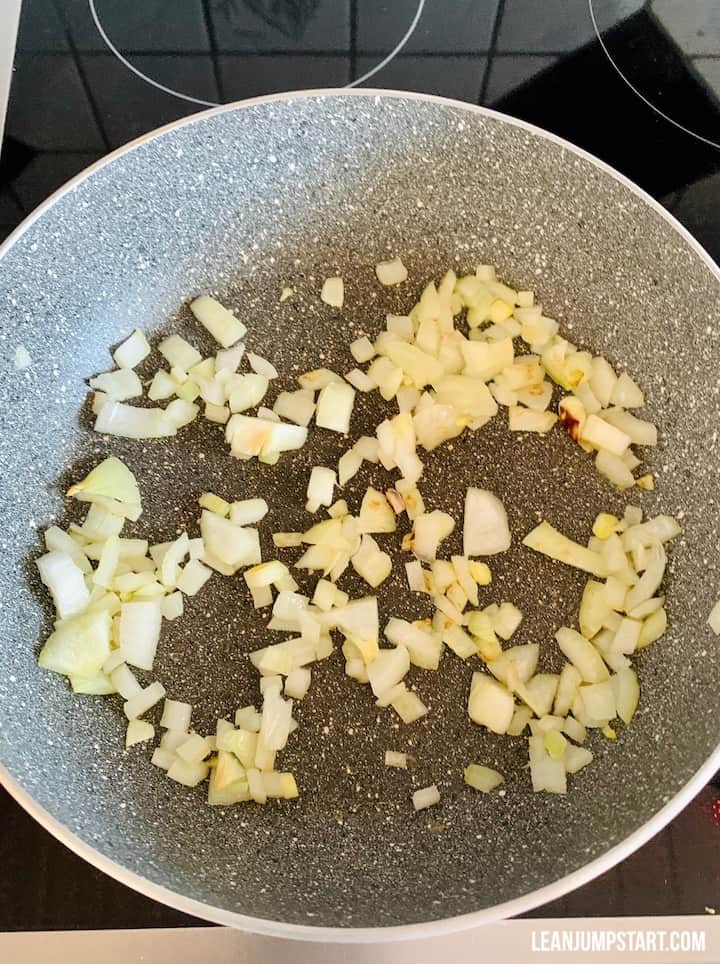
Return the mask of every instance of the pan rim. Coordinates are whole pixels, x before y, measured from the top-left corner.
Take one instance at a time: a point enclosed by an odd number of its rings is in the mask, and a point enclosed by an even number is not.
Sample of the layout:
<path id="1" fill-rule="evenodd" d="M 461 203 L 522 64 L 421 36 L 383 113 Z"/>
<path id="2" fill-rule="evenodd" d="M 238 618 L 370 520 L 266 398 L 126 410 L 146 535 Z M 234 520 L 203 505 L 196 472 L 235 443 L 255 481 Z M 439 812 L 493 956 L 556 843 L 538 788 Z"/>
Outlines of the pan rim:
<path id="1" fill-rule="evenodd" d="M 429 922 L 377 927 L 333 927 L 298 924 L 250 916 L 217 907 L 183 895 L 140 876 L 107 857 L 66 827 L 35 801 L 0 761 L 0 784 L 45 830 L 87 862 L 112 878 L 149 898 L 188 914 L 210 922 L 265 936 L 291 940 L 330 943 L 370 943 L 407 941 L 448 936 L 477 926 L 510 918 L 561 897 L 614 867 L 662 830 L 699 792 L 720 767 L 720 743 L 705 762 L 674 796 L 645 823 L 607 851 L 571 873 L 539 888 L 505 902 L 465 914 Z M 435 95 L 400 90 L 331 88 L 321 88 L 278 93 L 234 102 L 194 113 L 138 137 L 95 162 L 58 189 L 29 214 L 0 246 L 0 260 L 36 221 L 58 201 L 97 171 L 138 147 L 173 131 L 216 115 L 272 103 L 305 99 L 346 97 L 413 100 L 461 110 L 519 128 L 571 152 L 612 177 L 662 217 L 704 263 L 720 282 L 720 269 L 706 250 L 682 224 L 654 198 L 617 170 L 587 151 L 540 127 L 489 108 Z"/>

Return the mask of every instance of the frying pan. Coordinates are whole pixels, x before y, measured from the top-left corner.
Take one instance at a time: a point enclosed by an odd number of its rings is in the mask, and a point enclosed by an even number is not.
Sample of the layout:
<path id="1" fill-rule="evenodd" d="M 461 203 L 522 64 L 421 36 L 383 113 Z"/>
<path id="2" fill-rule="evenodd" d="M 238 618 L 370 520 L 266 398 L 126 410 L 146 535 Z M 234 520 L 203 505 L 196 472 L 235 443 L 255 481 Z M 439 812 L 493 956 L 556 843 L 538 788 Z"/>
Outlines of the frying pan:
<path id="1" fill-rule="evenodd" d="M 527 910 L 600 874 L 661 829 L 718 768 L 720 661 L 705 621 L 717 589 L 712 573 L 717 549 L 716 464 L 720 358 L 718 270 L 699 246 L 659 205 L 605 165 L 553 136 L 490 111 L 410 93 L 324 91 L 271 97 L 201 114 L 135 142 L 83 174 L 42 206 L 5 244 L 0 261 L 0 315 L 4 374 L 0 685 L 0 754 L 4 784 L 47 829 L 101 869 L 149 896 L 214 921 L 280 936 L 354 941 L 440 933 Z M 281 765 L 298 774 L 300 801 L 210 809 L 203 788 L 186 791 L 149 764 L 147 747 L 124 752 L 122 709 L 116 698 L 73 697 L 62 678 L 39 670 L 34 657 L 50 622 L 30 564 L 39 549 L 39 527 L 68 518 L 61 492 L 110 451 L 126 461 L 139 478 L 145 506 L 136 534 L 159 541 L 196 522 L 198 493 L 210 489 L 232 499 L 264 494 L 273 510 L 264 528 L 265 559 L 272 556 L 269 531 L 307 527 L 302 498 L 311 464 L 334 464 L 346 442 L 316 430 L 306 448 L 271 467 L 229 459 L 219 426 L 195 423 L 171 441 L 111 441 L 90 432 L 85 380 L 110 364 L 108 349 L 138 326 L 155 335 L 174 328 L 210 351 L 185 307 L 191 295 L 210 291 L 238 310 L 250 329 L 249 346 L 272 359 L 286 382 L 320 363 L 344 372 L 349 364 L 346 346 L 361 331 L 376 332 L 386 313 L 407 311 L 428 279 L 494 262 L 501 277 L 520 288 L 531 288 L 572 339 L 638 376 L 663 441 L 644 458 L 659 480 L 655 493 L 632 493 L 646 512 L 683 513 L 684 535 L 672 546 L 668 588 L 669 632 L 636 659 L 642 686 L 641 710 L 614 744 L 593 733 L 594 764 L 574 777 L 567 797 L 531 793 L 525 740 L 498 737 L 468 723 L 465 709 L 471 668 L 449 654 L 436 674 L 413 670 L 413 680 L 431 712 L 410 727 L 398 727 L 388 711 L 378 712 L 366 689 L 346 680 L 339 655 L 318 665 Z M 429 454 L 422 488 L 426 503 L 461 518 L 462 494 L 471 483 L 496 491 L 508 508 L 514 547 L 495 559 L 487 601 L 511 599 L 526 613 L 516 641 L 541 643 L 543 668 L 558 668 L 552 629 L 574 619 L 583 583 L 581 575 L 521 548 L 520 539 L 542 515 L 572 537 L 586 539 L 597 510 L 621 511 L 628 501 L 596 475 L 590 459 L 559 429 L 545 438 L 512 436 L 499 416 L 488 427 Z M 198 729 L 258 698 L 257 680 L 246 653 L 268 642 L 262 619 L 251 609 L 240 578 L 215 577 L 164 632 L 154 672 L 174 698 L 191 701 Z M 462 786 L 462 768 L 474 760 L 506 773 L 506 794 L 479 795 Z M 423 616 L 397 571 L 379 593 L 384 615 Z M 372 265 L 400 253 L 411 275 L 397 290 L 379 289 Z M 322 279 L 338 274 L 345 278 L 346 304 L 340 313 L 319 302 Z M 359 399 L 352 434 L 371 431 L 383 411 L 376 399 Z M 408 796 L 432 781 L 442 789 L 442 805 L 415 815 Z M 382 760 L 386 748 L 412 751 L 419 763 L 413 772 L 385 770 Z M 352 509 L 377 471 L 373 466 L 347 487 Z M 24 344 L 34 361 L 27 371 L 14 371 L 11 357 Z M 287 284 L 297 295 L 280 305 L 277 294 Z M 347 591 L 360 596 L 363 585 L 347 578 Z"/>

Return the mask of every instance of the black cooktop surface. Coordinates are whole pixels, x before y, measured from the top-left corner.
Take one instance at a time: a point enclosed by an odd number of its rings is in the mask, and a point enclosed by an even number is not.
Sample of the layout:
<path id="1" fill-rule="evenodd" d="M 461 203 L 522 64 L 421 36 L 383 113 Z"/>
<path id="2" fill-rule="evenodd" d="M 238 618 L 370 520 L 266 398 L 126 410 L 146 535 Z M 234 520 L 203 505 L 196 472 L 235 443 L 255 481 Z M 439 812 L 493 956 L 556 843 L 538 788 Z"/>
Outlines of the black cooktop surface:
<path id="1" fill-rule="evenodd" d="M 537 124 L 598 155 L 639 184 L 676 215 L 716 259 L 720 259 L 720 2 L 706 0 L 440 0 L 304 0 L 24 0 L 0 166 L 0 240 L 56 188 L 97 159 L 139 135 L 207 106 L 283 90 L 342 86 L 360 80 L 387 58 L 421 12 L 408 42 L 364 85 L 429 92 L 489 106 Z M 0 790 L 0 930 L 182 925 L 192 919 L 137 895 L 91 868 L 56 842 Z M 711 785 L 667 829 L 636 854 L 593 883 L 535 912 L 533 916 L 593 916 L 708 913 L 720 903 L 720 804 Z"/>

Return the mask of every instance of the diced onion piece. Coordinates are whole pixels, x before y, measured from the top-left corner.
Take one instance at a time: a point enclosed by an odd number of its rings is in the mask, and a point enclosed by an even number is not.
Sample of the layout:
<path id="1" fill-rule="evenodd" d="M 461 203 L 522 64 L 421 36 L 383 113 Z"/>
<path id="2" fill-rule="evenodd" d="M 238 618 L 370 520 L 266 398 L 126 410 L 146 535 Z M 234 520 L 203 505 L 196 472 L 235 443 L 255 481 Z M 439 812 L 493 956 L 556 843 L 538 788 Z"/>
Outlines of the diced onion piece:
<path id="1" fill-rule="evenodd" d="M 571 540 L 556 530 L 545 520 L 532 530 L 523 540 L 524 545 L 551 558 L 600 577 L 607 576 L 607 567 L 602 557 L 597 553 Z"/>
<path id="2" fill-rule="evenodd" d="M 201 532 L 207 552 L 233 569 L 257 564 L 261 562 L 260 544 L 257 530 L 239 526 L 204 509 L 200 523 Z"/>
<path id="3" fill-rule="evenodd" d="M 601 722 L 607 722 L 616 716 L 616 708 L 614 691 L 610 679 L 592 684 L 581 684 L 579 693 L 586 716 L 594 721 Z"/>
<path id="4" fill-rule="evenodd" d="M 131 719 L 128 723 L 125 740 L 125 745 L 126 749 L 141 742 L 146 742 L 153 739 L 155 735 L 155 727 L 149 722 L 137 719 Z"/>
<path id="5" fill-rule="evenodd" d="M 342 277 L 333 277 L 325 279 L 321 290 L 320 297 L 322 301 L 332 307 L 338 308 L 342 308 L 344 301 L 344 286 Z"/>
<path id="6" fill-rule="evenodd" d="M 190 704 L 165 698 L 163 710 L 160 722 L 160 726 L 166 729 L 185 732 L 189 731 L 192 711 L 192 707 Z"/>
<path id="7" fill-rule="evenodd" d="M 206 402 L 204 411 L 204 415 L 207 420 L 219 424 L 225 424 L 230 417 L 231 412 L 227 406 L 214 404 L 210 402 Z"/>
<path id="8" fill-rule="evenodd" d="M 629 668 L 619 669 L 610 679 L 612 687 L 617 713 L 624 723 L 629 725 L 636 710 L 639 701 L 640 689 L 637 675 L 633 669 Z"/>
<path id="9" fill-rule="evenodd" d="M 345 376 L 346 381 L 359 391 L 365 393 L 373 391 L 377 386 L 374 380 L 359 369 L 356 368 L 347 373 Z"/>
<path id="10" fill-rule="evenodd" d="M 717 635 L 720 635 L 720 600 L 717 601 L 713 607 L 708 617 L 708 623 L 713 632 Z"/>
<path id="11" fill-rule="evenodd" d="M 333 499 L 333 494 L 337 476 L 334 470 L 320 466 L 315 466 L 311 471 L 307 489 L 307 498 L 306 509 L 310 512 L 316 512 L 320 506 L 331 506 Z"/>
<path id="12" fill-rule="evenodd" d="M 593 755 L 591 751 L 583 747 L 568 745 L 563 758 L 563 762 L 567 773 L 574 774 L 593 761 Z"/>
<path id="13" fill-rule="evenodd" d="M 582 677 L 578 669 L 571 663 L 566 663 L 561 670 L 554 702 L 553 710 L 556 716 L 566 716 L 570 709 L 577 694 Z"/>
<path id="14" fill-rule="evenodd" d="M 384 766 L 389 767 L 407 769 L 408 765 L 408 754 L 401 752 L 389 750 L 386 750 L 384 756 Z"/>
<path id="15" fill-rule="evenodd" d="M 440 803 L 440 793 L 436 785 L 433 784 L 429 786 L 413 792 L 412 797 L 413 806 L 416 812 Z"/>
<path id="16" fill-rule="evenodd" d="M 529 743 L 530 769 L 533 788 L 534 792 L 543 791 L 563 794 L 567 792 L 566 774 L 563 760 L 553 759 L 548 753 L 545 747 L 544 736 L 530 736 Z"/>
<path id="17" fill-rule="evenodd" d="M 517 405 L 508 407 L 508 427 L 510 431 L 521 432 L 533 432 L 543 434 L 547 433 L 554 425 L 557 420 L 557 415 L 549 411 L 537 411 Z"/>
<path id="18" fill-rule="evenodd" d="M 390 286 L 399 284 L 403 282 L 407 279 L 408 275 L 407 269 L 399 257 L 392 260 L 378 263 L 375 267 L 375 272 L 380 283 L 385 286 Z"/>
<path id="19" fill-rule="evenodd" d="M 374 589 L 389 577 L 392 569 L 391 556 L 381 550 L 371 535 L 363 534 L 360 548 L 351 556 L 351 563 L 356 572 Z"/>
<path id="20" fill-rule="evenodd" d="M 451 516 L 438 510 L 418 516 L 414 521 L 414 542 L 413 546 L 415 554 L 419 557 L 425 559 L 435 559 L 440 542 L 452 533 L 455 523 Z"/>
<path id="21" fill-rule="evenodd" d="M 50 551 L 36 560 L 41 580 L 50 591 L 58 616 L 61 620 L 83 611 L 89 603 L 90 594 L 85 582 L 84 573 L 68 553 L 58 551 Z"/>
<path id="22" fill-rule="evenodd" d="M 243 526 L 252 525 L 262 520 L 268 512 L 269 508 L 265 499 L 259 498 L 255 498 L 234 502 L 230 505 L 229 516 L 231 522 L 235 525 Z"/>
<path id="23" fill-rule="evenodd" d="M 477 764 L 469 764 L 464 770 L 464 782 L 473 788 L 482 792 L 486 793 L 490 792 L 504 782 L 504 777 L 497 771 L 486 766 Z"/>
<path id="24" fill-rule="evenodd" d="M 331 382 L 322 389 L 318 399 L 316 413 L 316 426 L 345 434 L 349 433 L 351 415 L 354 403 L 355 392 L 351 385 L 344 382 Z"/>
<path id="25" fill-rule="evenodd" d="M 266 375 L 253 372 L 241 375 L 236 375 L 231 383 L 228 398 L 228 404 L 231 412 L 240 413 L 255 407 L 265 398 L 269 385 Z"/>
<path id="26" fill-rule="evenodd" d="M 194 316 L 221 346 L 226 349 L 230 348 L 245 335 L 247 329 L 245 325 L 236 318 L 234 314 L 215 299 L 209 296 L 203 295 L 193 300 L 190 304 L 190 308 Z"/>
<path id="27" fill-rule="evenodd" d="M 183 568 L 177 580 L 177 588 L 186 595 L 193 596 L 204 586 L 212 574 L 211 570 L 204 565 L 197 559 L 191 559 Z"/>
<path id="28" fill-rule="evenodd" d="M 363 498 L 359 518 L 360 530 L 364 533 L 372 534 L 394 532 L 397 526 L 396 517 L 384 494 L 369 486 Z"/>
<path id="29" fill-rule="evenodd" d="M 375 351 L 371 341 L 365 335 L 353 341 L 350 345 L 350 352 L 355 361 L 359 363 L 363 363 L 371 360 L 375 356 Z"/>
<path id="30" fill-rule="evenodd" d="M 67 494 L 81 501 L 97 502 L 117 514 L 124 515 L 133 520 L 137 519 L 140 514 L 141 499 L 136 479 L 128 467 L 117 457 L 109 457 L 97 465 L 85 478 L 68 489 Z"/>
<path id="31" fill-rule="evenodd" d="M 150 353 L 151 349 L 149 343 L 141 330 L 135 329 L 131 335 L 123 342 L 120 344 L 113 354 L 113 358 L 118 368 L 133 369 L 137 365 Z"/>
<path id="32" fill-rule="evenodd" d="M 175 752 L 180 759 L 189 764 L 198 764 L 210 754 L 211 749 L 207 739 L 196 733 L 192 733 L 189 737 L 179 744 Z"/>
<path id="33" fill-rule="evenodd" d="M 609 673 L 597 649 L 587 640 L 577 632 L 564 626 L 556 632 L 555 637 L 559 647 L 568 660 L 574 665 L 579 672 L 583 680 L 589 683 L 599 683 L 609 679 Z"/>
<path id="34" fill-rule="evenodd" d="M 208 765 L 203 762 L 189 763 L 180 758 L 176 757 L 167 771 L 167 777 L 185 786 L 192 787 L 196 786 L 207 778 L 209 771 Z"/>
<path id="35" fill-rule="evenodd" d="M 151 684 L 129 699 L 124 704 L 123 709 L 126 716 L 129 720 L 140 716 L 162 699 L 165 695 L 165 688 L 157 681 Z"/>
<path id="36" fill-rule="evenodd" d="M 428 626 L 422 626 L 408 622 L 402 619 L 391 617 L 386 626 L 384 632 L 387 639 L 396 645 L 405 646 L 412 664 L 428 670 L 437 670 L 442 652 L 442 643 L 438 635 Z"/>
<path id="37" fill-rule="evenodd" d="M 460 626 L 444 617 L 442 631 L 442 641 L 459 657 L 464 660 L 478 653 L 478 645 L 467 632 Z"/>
<path id="38" fill-rule="evenodd" d="M 653 423 L 640 419 L 628 412 L 618 408 L 604 413 L 603 417 L 607 422 L 623 432 L 629 437 L 632 445 L 656 446 L 658 441 L 657 428 Z"/>
<path id="39" fill-rule="evenodd" d="M 171 621 L 183 615 L 184 610 L 183 597 L 182 593 L 176 591 L 161 599 L 161 612 L 164 619 Z"/>
<path id="40" fill-rule="evenodd" d="M 126 662 L 141 669 L 151 670 L 153 665 L 160 634 L 162 614 L 159 601 L 154 600 L 126 602 L 122 604 L 120 618 L 119 643 L 125 655 Z"/>
<path id="41" fill-rule="evenodd" d="M 150 400 L 153 401 L 163 400 L 175 395 L 178 388 L 178 384 L 167 371 L 160 369 L 154 375 L 147 393 Z"/>
<path id="42" fill-rule="evenodd" d="M 195 365 L 202 361 L 202 355 L 189 343 L 179 335 L 171 335 L 159 343 L 158 349 L 171 367 L 180 369 L 186 372 Z"/>
<path id="43" fill-rule="evenodd" d="M 501 683 L 482 673 L 477 672 L 473 674 L 468 705 L 468 714 L 475 723 L 486 727 L 493 732 L 501 734 L 506 732 L 512 720 L 515 708 L 512 693 Z"/>
<path id="44" fill-rule="evenodd" d="M 56 622 L 54 631 L 45 643 L 38 657 L 38 662 L 41 667 L 64 675 L 89 679 L 97 675 L 110 654 L 110 634 L 111 616 L 107 610 L 84 612 Z"/>
<path id="45" fill-rule="evenodd" d="M 626 372 L 622 372 L 618 377 L 613 387 L 609 401 L 614 405 L 621 406 L 625 408 L 639 408 L 644 406 L 644 399 L 643 392 L 630 376 Z"/>
<path id="46" fill-rule="evenodd" d="M 379 651 L 376 657 L 369 665 L 367 671 L 369 681 L 375 697 L 381 697 L 389 690 L 401 681 L 410 668 L 410 660 L 408 652 L 405 646 L 399 645 L 389 649 L 384 649 Z"/>
<path id="47" fill-rule="evenodd" d="M 218 350 L 215 357 L 215 368 L 216 376 L 225 371 L 231 374 L 236 373 L 244 354 L 244 344 L 238 344 L 231 348 Z"/>
<path id="48" fill-rule="evenodd" d="M 106 401 L 96 419 L 94 428 L 98 433 L 137 439 L 169 437 L 176 434 L 177 429 L 175 424 L 168 418 L 163 410 L 158 408 L 139 408 L 127 405 L 121 402 Z"/>
<path id="49" fill-rule="evenodd" d="M 510 546 L 511 540 L 506 511 L 501 501 L 490 491 L 471 487 L 466 491 L 463 536 L 463 556 L 491 555 L 506 551 Z"/>
<path id="50" fill-rule="evenodd" d="M 311 682 L 311 673 L 309 669 L 305 668 L 297 668 L 288 675 L 285 684 L 284 691 L 286 696 L 293 699 L 302 700 L 307 693 Z"/>
<path id="51" fill-rule="evenodd" d="M 594 448 L 607 451 L 616 456 L 622 456 L 630 444 L 631 440 L 627 434 L 611 425 L 603 419 L 596 415 L 588 415 L 580 431 L 579 439 L 589 444 Z"/>
<path id="52" fill-rule="evenodd" d="M 427 714 L 428 710 L 416 693 L 411 690 L 406 691 L 392 700 L 391 705 L 401 718 L 404 723 L 409 725 Z"/>
<path id="53" fill-rule="evenodd" d="M 637 647 L 642 627 L 641 621 L 627 617 L 621 619 L 618 627 L 615 632 L 611 647 L 611 652 L 615 653 L 632 654 Z"/>
<path id="54" fill-rule="evenodd" d="M 196 418 L 200 410 L 198 406 L 191 402 L 180 398 L 172 400 L 165 410 L 165 415 L 168 421 L 175 426 L 176 429 L 181 428 L 190 423 Z"/>
<path id="55" fill-rule="evenodd" d="M 273 407 L 273 412 L 278 416 L 302 426 L 307 426 L 314 415 L 316 407 L 313 390 L 306 388 L 291 392 L 281 392 L 278 397 Z"/>
<path id="56" fill-rule="evenodd" d="M 529 722 L 532 717 L 532 711 L 527 705 L 520 705 L 515 708 L 512 720 L 506 732 L 510 736 L 520 736 L 524 731 Z"/>
<path id="57" fill-rule="evenodd" d="M 114 371 L 101 374 L 90 379 L 89 383 L 91 387 L 104 393 L 109 400 L 122 401 L 142 395 L 143 389 L 139 378 L 133 370 L 120 368 Z"/>

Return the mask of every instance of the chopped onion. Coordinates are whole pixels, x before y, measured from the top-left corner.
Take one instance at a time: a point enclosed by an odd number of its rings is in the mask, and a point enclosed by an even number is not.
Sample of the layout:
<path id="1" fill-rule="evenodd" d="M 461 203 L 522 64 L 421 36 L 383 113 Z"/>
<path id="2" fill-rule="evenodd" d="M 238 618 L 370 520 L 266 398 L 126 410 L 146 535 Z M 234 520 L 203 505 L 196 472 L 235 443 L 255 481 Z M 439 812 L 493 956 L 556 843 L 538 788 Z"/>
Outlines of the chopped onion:
<path id="1" fill-rule="evenodd" d="M 171 335 L 159 343 L 158 349 L 171 367 L 180 369 L 185 372 L 203 360 L 199 351 L 179 335 Z"/>
<path id="2" fill-rule="evenodd" d="M 86 585 L 83 571 L 67 553 L 55 550 L 47 553 L 36 560 L 41 579 L 50 592 L 59 618 L 63 620 L 84 610 L 88 604 L 90 597 L 89 591 Z"/>
<path id="3" fill-rule="evenodd" d="M 392 560 L 388 554 L 380 550 L 374 539 L 369 534 L 363 534 L 360 548 L 351 556 L 351 562 L 354 570 L 374 589 L 389 577 L 392 569 Z"/>
<path id="4" fill-rule="evenodd" d="M 126 602 L 122 604 L 120 618 L 119 643 L 125 655 L 126 662 L 141 669 L 152 670 L 157 646 L 159 641 L 162 615 L 159 601 L 154 600 Z"/>
<path id="5" fill-rule="evenodd" d="M 309 669 L 305 668 L 297 668 L 289 673 L 286 680 L 284 689 L 286 696 L 293 699 L 302 700 L 307 693 L 311 682 L 311 673 Z"/>
<path id="6" fill-rule="evenodd" d="M 529 744 L 530 769 L 533 789 L 535 792 L 542 791 L 564 794 L 567 790 L 565 766 L 562 760 L 552 758 L 546 750 L 544 736 L 530 736 Z"/>
<path id="7" fill-rule="evenodd" d="M 195 765 L 200 763 L 210 754 L 211 749 L 207 739 L 196 733 L 191 733 L 184 741 L 179 744 L 175 752 L 178 758 L 188 764 Z"/>
<path id="8" fill-rule="evenodd" d="M 312 469 L 308 484 L 306 510 L 312 513 L 316 512 L 320 506 L 331 506 L 333 499 L 333 493 L 337 478 L 335 470 L 320 466 L 316 466 Z"/>
<path id="9" fill-rule="evenodd" d="M 360 528 L 363 533 L 372 534 L 394 532 L 397 526 L 396 517 L 384 494 L 369 486 L 363 498 L 359 518 Z"/>
<path id="10" fill-rule="evenodd" d="M 231 522 L 235 525 L 242 526 L 252 525 L 262 520 L 268 512 L 269 508 L 265 499 L 259 498 L 253 498 L 245 500 L 234 502 L 230 505 L 229 517 Z"/>
<path id="11" fill-rule="evenodd" d="M 162 699 L 165 695 L 165 688 L 157 681 L 152 683 L 135 695 L 131 697 L 125 702 L 123 707 L 125 715 L 129 720 L 140 716 Z"/>
<path id="12" fill-rule="evenodd" d="M 414 521 L 414 551 L 417 556 L 424 559 L 435 559 L 440 542 L 452 533 L 455 523 L 451 516 L 438 510 L 434 511 L 420 515 Z"/>
<path id="13" fill-rule="evenodd" d="M 514 405 L 508 408 L 508 427 L 510 431 L 521 432 L 533 432 L 543 434 L 548 432 L 554 425 L 557 420 L 555 413 L 548 411 L 538 411 Z"/>
<path id="14" fill-rule="evenodd" d="M 598 554 L 571 540 L 559 532 L 547 522 L 542 522 L 523 539 L 523 545 L 554 559 L 597 576 L 603 577 L 607 575 L 607 567 L 602 557 Z"/>
<path id="15" fill-rule="evenodd" d="M 391 767 L 404 769 L 408 769 L 408 753 L 400 752 L 390 750 L 386 750 L 384 756 L 384 765 L 387 767 Z"/>
<path id="16" fill-rule="evenodd" d="M 622 456 L 632 441 L 627 434 L 596 415 L 588 415 L 580 431 L 579 439 L 600 450 L 605 450 L 616 456 Z"/>
<path id="17" fill-rule="evenodd" d="M 151 349 L 149 344 L 143 333 L 139 329 L 135 329 L 131 335 L 123 342 L 120 344 L 113 354 L 113 358 L 118 368 L 133 369 L 137 365 L 150 353 Z"/>
<path id="18" fill-rule="evenodd" d="M 482 673 L 477 672 L 473 674 L 468 705 L 468 714 L 474 722 L 485 727 L 495 733 L 505 733 L 510 725 L 515 709 L 513 697 L 509 690 L 499 682 Z"/>
<path id="19" fill-rule="evenodd" d="M 601 656 L 592 644 L 577 632 L 564 626 L 554 634 L 559 647 L 568 660 L 575 666 L 584 681 L 590 683 L 599 683 L 608 679 L 609 675 Z"/>
<path id="20" fill-rule="evenodd" d="M 410 662 L 408 651 L 404 645 L 398 645 L 390 649 L 379 650 L 375 659 L 368 665 L 367 672 L 371 687 L 376 697 L 382 697 L 386 692 L 399 683 L 409 670 Z"/>
<path id="21" fill-rule="evenodd" d="M 366 336 L 362 336 L 351 343 L 349 347 L 352 356 L 356 362 L 363 363 L 371 360 L 375 354 L 374 348 L 371 342 Z"/>
<path id="22" fill-rule="evenodd" d="M 342 277 L 332 277 L 326 279 L 321 290 L 320 297 L 323 302 L 334 308 L 342 308 L 344 301 L 344 286 Z"/>
<path id="23" fill-rule="evenodd" d="M 509 640 L 512 636 L 519 626 L 523 618 L 522 612 L 513 604 L 509 602 L 503 602 L 492 616 L 492 625 L 495 632 L 499 636 L 504 640 Z"/>
<path id="24" fill-rule="evenodd" d="M 428 710 L 416 693 L 410 690 L 407 690 L 392 700 L 391 704 L 393 708 L 398 714 L 404 723 L 409 725 L 427 714 Z"/>
<path id="25" fill-rule="evenodd" d="M 166 415 L 162 409 L 154 408 L 138 408 L 127 405 L 121 402 L 107 401 L 103 406 L 96 419 L 94 428 L 98 433 L 138 439 L 167 437 L 175 435 L 177 430 L 175 425 Z"/>
<path id="26" fill-rule="evenodd" d="M 626 372 L 622 372 L 615 381 L 609 401 L 614 405 L 621 406 L 625 408 L 639 408 L 644 406 L 644 397 L 642 391 L 633 380 Z"/>
<path id="27" fill-rule="evenodd" d="M 155 727 L 149 722 L 137 719 L 133 719 L 128 722 L 126 733 L 125 744 L 126 749 L 141 742 L 146 742 L 153 739 L 155 735 Z"/>
<path id="28" fill-rule="evenodd" d="M 235 375 L 232 382 L 226 384 L 229 389 L 228 404 L 231 412 L 239 413 L 255 407 L 263 400 L 267 392 L 269 384 L 267 377 L 263 374 L 253 372 L 241 375 Z"/>
<path id="29" fill-rule="evenodd" d="M 166 729 L 170 730 L 186 732 L 189 730 L 192 708 L 190 704 L 165 698 L 163 712 L 160 721 L 160 726 Z"/>
<path id="30" fill-rule="evenodd" d="M 101 374 L 90 379 L 89 383 L 91 387 L 104 393 L 109 400 L 122 401 L 142 395 L 143 389 L 139 378 L 133 370 L 128 368 L 121 368 L 114 371 Z"/>
<path id="31" fill-rule="evenodd" d="M 375 267 L 376 274 L 378 279 L 382 285 L 389 286 L 400 284 L 406 280 L 408 276 L 407 269 L 399 257 L 392 260 L 378 263 Z"/>
<path id="32" fill-rule="evenodd" d="M 436 785 L 434 784 L 416 791 L 412 795 L 412 800 L 415 811 L 419 811 L 430 807 L 440 802 L 440 793 Z"/>
<path id="33" fill-rule="evenodd" d="M 412 664 L 428 670 L 434 670 L 438 668 L 442 652 L 442 643 L 440 637 L 428 627 L 417 625 L 392 616 L 385 627 L 384 633 L 387 639 L 397 646 L 403 646 L 407 651 Z"/>
<path id="34" fill-rule="evenodd" d="M 708 623 L 713 632 L 717 635 L 720 635 L 720 599 L 713 607 L 708 617 Z M 664 613 L 664 610 L 660 611 Z"/>
<path id="35" fill-rule="evenodd" d="M 656 446 L 658 438 L 656 425 L 638 418 L 623 409 L 617 408 L 603 413 L 604 420 L 626 434 L 634 445 Z"/>
<path id="36" fill-rule="evenodd" d="M 244 336 L 247 330 L 244 324 L 237 319 L 234 314 L 212 297 L 203 295 L 193 300 L 190 304 L 190 308 L 194 316 L 221 346 L 226 349 L 230 348 Z"/>
<path id="37" fill-rule="evenodd" d="M 511 540 L 506 511 L 501 501 L 491 491 L 474 488 L 468 488 L 465 499 L 463 538 L 463 556 L 491 555 L 506 551 L 510 546 Z"/>
<path id="38" fill-rule="evenodd" d="M 345 434 L 349 432 L 351 415 L 354 403 L 355 392 L 351 385 L 344 382 L 330 382 L 321 390 L 318 398 L 316 414 L 316 426 Z"/>

